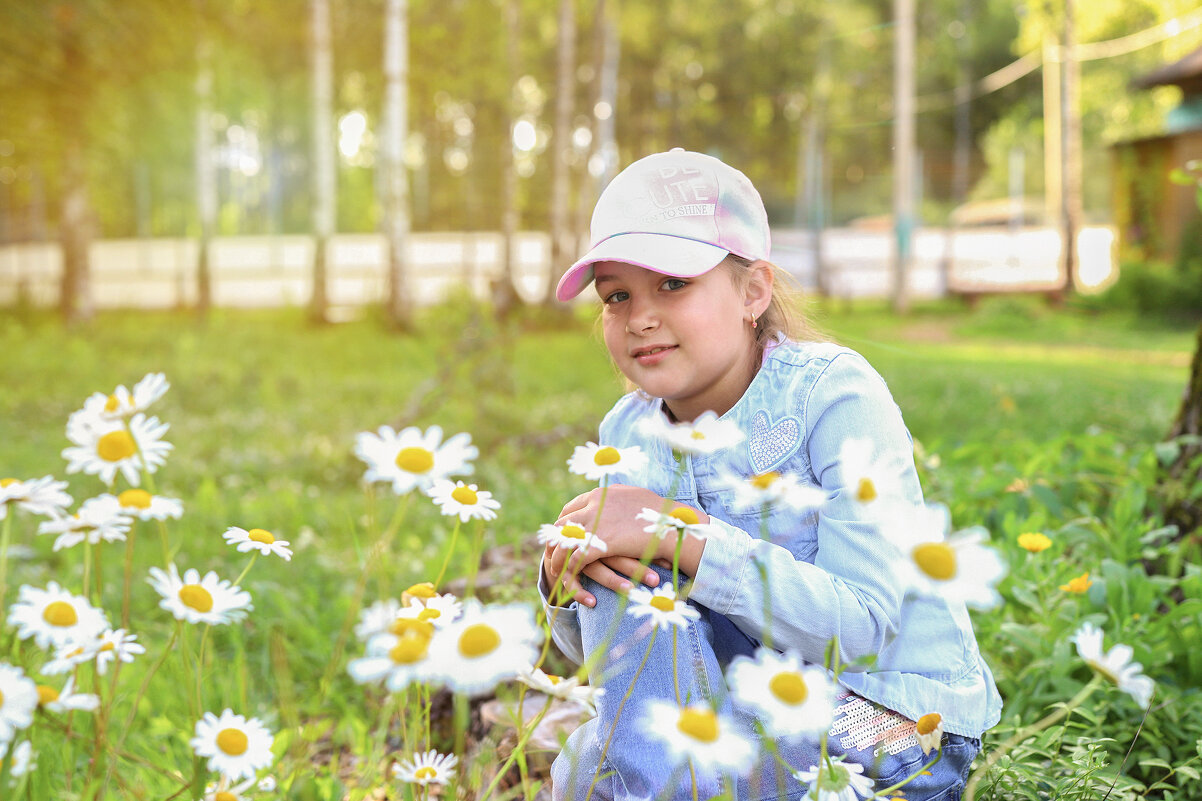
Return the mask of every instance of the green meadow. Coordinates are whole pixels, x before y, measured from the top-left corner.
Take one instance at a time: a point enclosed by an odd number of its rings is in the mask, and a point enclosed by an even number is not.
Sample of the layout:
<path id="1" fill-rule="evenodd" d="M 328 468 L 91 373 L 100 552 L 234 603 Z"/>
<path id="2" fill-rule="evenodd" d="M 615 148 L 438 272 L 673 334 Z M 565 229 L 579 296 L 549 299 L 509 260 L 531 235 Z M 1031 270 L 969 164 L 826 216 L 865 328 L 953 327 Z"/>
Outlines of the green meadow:
<path id="1" fill-rule="evenodd" d="M 163 371 L 172 388 L 149 412 L 168 424 L 173 452 L 154 478 L 158 493 L 183 500 L 184 517 L 159 528 L 139 523 L 132 573 L 130 625 L 148 652 L 123 668 L 106 734 L 80 712 L 32 728 L 39 768 L 24 785 L 29 798 L 187 798 L 196 773 L 189 741 L 198 710 L 256 715 L 275 733 L 277 798 L 361 799 L 386 782 L 381 766 L 408 738 L 380 693 L 352 683 L 345 664 L 363 648 L 345 633 L 358 607 L 433 578 L 446 554 L 452 524 L 421 496 L 398 501 L 383 484 L 366 490 L 353 448 L 357 432 L 413 426 L 469 432 L 480 451 L 472 480 L 502 502 L 500 517 L 477 532 L 488 563 L 478 581 L 486 598 L 533 600 L 538 554 L 533 533 L 588 483 L 564 467 L 574 446 L 595 438 L 597 422 L 623 389 L 585 310 L 568 318 L 531 311 L 501 324 L 461 303 L 423 310 L 412 334 L 389 333 L 375 315 L 323 328 L 307 327 L 299 310 L 217 311 L 205 322 L 172 313 L 104 313 L 87 325 L 64 331 L 53 318 L 34 313 L 0 316 L 0 476 L 66 478 L 77 502 L 104 490 L 94 476 L 65 476 L 66 418 L 90 395 Z M 807 313 L 832 339 L 860 351 L 885 377 L 910 427 L 928 499 L 950 505 L 956 529 L 982 524 L 1010 565 L 1001 609 L 973 615 L 978 635 L 1006 701 L 1002 724 L 987 736 L 984 753 L 1075 694 L 1091 677 L 1069 639 L 1082 621 L 1093 621 L 1106 632 L 1105 644 L 1127 643 L 1158 687 L 1148 716 L 1116 689 L 1104 687 L 1065 719 L 1012 749 L 982 783 L 978 798 L 1193 798 L 1202 732 L 1202 553 L 1196 536 L 1177 539 L 1159 523 L 1155 450 L 1177 410 L 1194 341 L 1193 327 L 1073 308 L 1050 310 L 1040 301 L 1001 299 L 970 309 L 948 303 L 921 305 L 901 319 L 874 304 L 817 304 Z M 220 537 L 228 526 L 265 529 L 293 544 L 291 562 L 259 556 L 242 583 L 255 607 L 244 624 L 183 631 L 157 668 L 176 625 L 144 578 L 150 565 L 161 565 L 164 538 L 176 564 L 234 579 L 249 562 Z M 79 593 L 85 569 L 80 547 L 54 552 L 32 517 L 14 514 L 6 603 L 23 583 L 42 588 L 53 580 Z M 118 544 L 94 549 L 99 601 L 111 615 L 122 606 L 124 549 Z M 35 671 L 42 657 L 8 628 L 0 641 L 0 658 Z M 448 573 L 458 579 L 470 574 L 478 524 L 464 524 Z M 1054 545 L 1030 554 L 1015 543 L 1023 532 L 1044 532 Z M 371 547 L 402 504 L 404 518 L 387 551 Z M 1093 582 L 1084 594 L 1060 588 L 1085 571 Z"/>

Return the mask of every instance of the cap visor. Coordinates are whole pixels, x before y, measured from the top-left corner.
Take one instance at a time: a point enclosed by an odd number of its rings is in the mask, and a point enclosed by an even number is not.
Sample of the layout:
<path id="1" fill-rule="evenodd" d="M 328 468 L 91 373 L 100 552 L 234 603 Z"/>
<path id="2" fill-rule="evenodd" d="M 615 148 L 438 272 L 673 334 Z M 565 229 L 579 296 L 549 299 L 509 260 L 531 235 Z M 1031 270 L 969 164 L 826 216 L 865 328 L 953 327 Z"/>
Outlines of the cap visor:
<path id="1" fill-rule="evenodd" d="M 577 296 L 593 280 L 595 263 L 610 261 L 632 264 L 661 274 L 678 277 L 693 277 L 704 274 L 719 264 L 728 253 L 725 249 L 700 241 L 662 234 L 631 233 L 617 235 L 602 241 L 566 271 L 557 285 L 556 296 L 559 301 L 567 301 Z"/>

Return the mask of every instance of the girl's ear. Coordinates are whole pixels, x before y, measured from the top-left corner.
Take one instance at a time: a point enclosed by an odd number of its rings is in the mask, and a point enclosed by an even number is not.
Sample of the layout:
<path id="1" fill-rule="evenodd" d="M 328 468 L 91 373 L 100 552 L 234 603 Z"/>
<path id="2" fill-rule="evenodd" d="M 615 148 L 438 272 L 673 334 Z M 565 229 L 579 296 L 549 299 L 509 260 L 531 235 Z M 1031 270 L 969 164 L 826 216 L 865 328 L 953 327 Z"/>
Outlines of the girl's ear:
<path id="1" fill-rule="evenodd" d="M 758 260 L 753 262 L 747 267 L 749 278 L 744 295 L 744 305 L 754 316 L 759 317 L 768 307 L 772 297 L 774 282 L 774 274 L 772 265 L 768 262 L 763 260 Z"/>

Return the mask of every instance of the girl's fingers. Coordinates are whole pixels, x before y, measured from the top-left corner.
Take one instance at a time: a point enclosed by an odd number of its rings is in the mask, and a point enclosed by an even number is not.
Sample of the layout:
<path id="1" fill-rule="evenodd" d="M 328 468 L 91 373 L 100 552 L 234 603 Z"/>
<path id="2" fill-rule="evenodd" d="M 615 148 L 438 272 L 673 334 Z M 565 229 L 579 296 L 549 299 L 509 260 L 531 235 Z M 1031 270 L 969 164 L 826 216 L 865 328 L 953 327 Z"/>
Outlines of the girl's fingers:
<path id="1" fill-rule="evenodd" d="M 577 512 L 587 507 L 592 495 L 592 491 L 579 495 L 574 498 L 564 505 L 561 511 L 560 520 L 575 512 Z M 563 525 L 560 521 L 556 525 Z"/>
<path id="2" fill-rule="evenodd" d="M 594 561 L 585 567 L 583 573 L 598 583 L 616 592 L 624 593 L 630 590 L 632 586 L 630 581 L 624 576 L 620 575 L 600 561 Z"/>
<path id="3" fill-rule="evenodd" d="M 659 576 L 655 571 L 642 565 L 639 561 L 629 557 L 620 556 L 602 558 L 603 563 L 613 570 L 628 576 L 633 580 L 637 580 L 651 587 L 657 586 L 659 582 Z"/>

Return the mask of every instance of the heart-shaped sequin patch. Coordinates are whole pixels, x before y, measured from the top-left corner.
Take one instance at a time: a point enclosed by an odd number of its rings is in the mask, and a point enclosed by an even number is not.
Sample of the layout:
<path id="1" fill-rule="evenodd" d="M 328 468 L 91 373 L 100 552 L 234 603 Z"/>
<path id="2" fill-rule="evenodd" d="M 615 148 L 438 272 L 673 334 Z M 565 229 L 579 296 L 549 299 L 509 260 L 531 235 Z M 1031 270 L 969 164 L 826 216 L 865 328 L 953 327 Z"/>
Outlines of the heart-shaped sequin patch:
<path id="1" fill-rule="evenodd" d="M 748 451 L 752 468 L 758 474 L 769 472 L 780 467 L 799 450 L 802 442 L 802 425 L 796 417 L 787 416 L 773 422 L 766 411 L 760 410 L 752 418 L 751 435 L 748 439 Z"/>

